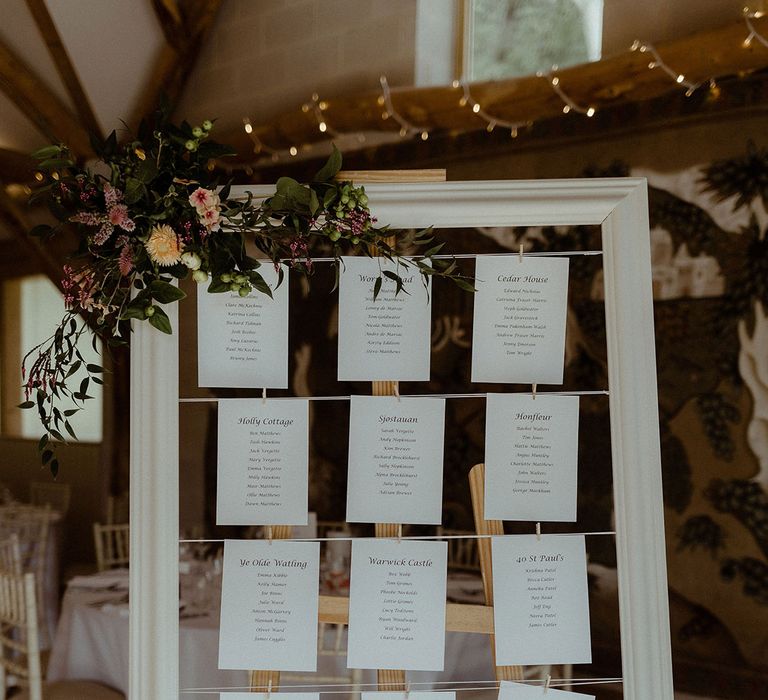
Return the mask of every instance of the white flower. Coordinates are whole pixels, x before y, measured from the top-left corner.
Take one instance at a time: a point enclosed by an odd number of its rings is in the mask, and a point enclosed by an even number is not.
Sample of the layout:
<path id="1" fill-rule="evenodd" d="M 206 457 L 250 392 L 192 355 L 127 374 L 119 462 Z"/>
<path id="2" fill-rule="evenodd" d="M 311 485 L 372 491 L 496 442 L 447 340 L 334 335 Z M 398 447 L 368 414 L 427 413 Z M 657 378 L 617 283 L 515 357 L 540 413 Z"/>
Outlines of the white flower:
<path id="1" fill-rule="evenodd" d="M 200 256 L 194 252 L 185 252 L 181 254 L 181 262 L 189 269 L 193 271 L 198 270 L 202 263 Z"/>

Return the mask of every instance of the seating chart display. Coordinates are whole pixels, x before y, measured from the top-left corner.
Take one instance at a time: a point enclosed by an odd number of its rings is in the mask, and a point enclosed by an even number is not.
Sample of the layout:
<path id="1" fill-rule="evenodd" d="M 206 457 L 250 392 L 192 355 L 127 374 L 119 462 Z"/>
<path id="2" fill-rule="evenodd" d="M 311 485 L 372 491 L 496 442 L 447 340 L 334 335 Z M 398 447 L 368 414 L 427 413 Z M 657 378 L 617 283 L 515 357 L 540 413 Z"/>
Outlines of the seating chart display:
<path id="1" fill-rule="evenodd" d="M 623 689 L 625 700 L 672 700 L 665 581 L 654 591 L 643 571 L 665 572 L 652 327 L 649 250 L 637 232 L 647 224 L 641 181 L 602 181 L 609 194 L 598 196 L 600 184 L 450 183 L 370 186 L 371 212 L 392 229 L 439 227 L 599 224 L 605 233 L 602 254 L 605 271 L 609 386 L 581 387 L 565 371 L 570 258 L 583 252 L 462 254 L 475 284 L 470 350 L 462 383 L 443 395 L 431 390 L 432 303 L 439 310 L 442 281 L 424 285 L 418 270 L 378 256 L 342 257 L 338 289 L 327 302 L 338 305 L 338 389 L 314 396 L 309 383 L 291 380 L 290 397 L 267 395 L 265 389 L 289 389 L 288 362 L 297 363 L 300 351 L 289 343 L 288 319 L 299 299 L 289 301 L 290 268 L 280 286 L 269 264 L 260 268 L 273 296 L 197 293 L 198 376 L 189 403 L 205 403 L 216 411 L 216 525 L 239 527 L 224 531 L 217 669 L 248 671 L 247 685 L 187 688 L 189 692 L 221 692 L 221 698 L 260 697 L 264 700 L 317 700 L 318 693 L 281 692 L 280 672 L 317 674 L 298 683 L 325 693 L 322 647 L 330 624 L 346 671 L 378 671 L 378 677 L 354 675 L 342 691 L 361 692 L 366 700 L 428 700 L 453 700 L 461 685 L 450 680 L 457 655 L 448 635 L 476 635 L 484 640 L 495 677 L 466 680 L 496 683 L 500 700 L 595 697 L 563 687 L 581 673 L 579 665 L 593 663 L 587 552 L 593 537 L 615 537 L 624 670 Z M 610 403 L 616 532 L 579 532 L 578 502 L 579 444 L 580 411 L 586 411 L 585 393 Z M 344 519 L 329 531 L 291 530 L 308 524 L 314 486 L 322 481 L 319 458 L 308 449 L 310 430 L 327 401 L 349 402 L 349 424 L 339 421 L 331 430 L 350 437 L 346 464 L 332 464 Z M 466 488 L 476 528 L 459 532 L 445 516 L 446 413 L 469 398 L 485 426 L 484 464 L 466 464 L 467 481 L 449 484 L 453 492 Z M 432 687 L 410 687 L 410 672 L 446 672 Z M 459 560 L 477 576 L 472 585 L 448 572 Z M 521 667 L 554 667 L 536 680 L 524 679 Z M 170 453 L 152 438 L 155 464 Z M 181 539 L 182 543 L 220 545 L 222 539 Z M 458 540 L 471 551 L 471 557 L 456 554 Z M 244 392 L 198 392 L 207 386 Z M 140 357 L 152 355 L 139 338 Z M 169 438 L 179 435 L 175 416 Z M 152 597 L 143 584 L 140 600 Z M 286 679 L 286 692 L 299 687 Z M 367 396 L 362 381 L 373 385 Z"/>

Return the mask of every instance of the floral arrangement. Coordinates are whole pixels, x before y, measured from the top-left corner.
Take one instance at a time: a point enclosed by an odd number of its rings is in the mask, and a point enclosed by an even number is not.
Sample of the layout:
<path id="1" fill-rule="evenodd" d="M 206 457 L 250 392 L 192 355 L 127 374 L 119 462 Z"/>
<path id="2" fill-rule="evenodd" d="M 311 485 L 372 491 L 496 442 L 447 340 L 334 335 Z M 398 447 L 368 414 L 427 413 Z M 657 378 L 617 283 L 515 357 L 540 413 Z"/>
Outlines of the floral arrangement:
<path id="1" fill-rule="evenodd" d="M 267 261 L 278 268 L 278 284 L 283 280 L 283 263 L 311 275 L 313 251 L 331 255 L 335 261 L 337 283 L 341 256 L 358 252 L 397 260 L 403 269 L 415 266 L 425 281 L 428 276 L 448 277 L 467 290 L 473 290 L 472 280 L 458 272 L 455 260 L 432 258 L 444 245 L 433 241 L 430 229 L 413 233 L 395 232 L 376 227 L 363 186 L 333 180 L 342 163 L 337 149 L 308 185 L 284 176 L 277 181 L 275 194 L 263 201 L 230 198 L 230 184 L 220 182 L 214 160 L 233 154 L 230 149 L 209 139 L 214 124 L 208 119 L 198 126 L 170 124 L 160 113 L 154 124 L 143 122 L 135 138 L 119 142 L 114 131 L 106 140 L 90 139 L 99 162 L 93 170 L 77 165 L 65 146 L 49 146 L 35 153 L 44 182 L 31 199 L 43 199 L 59 224 L 36 226 L 30 233 L 46 241 L 64 227 L 75 228 L 78 246 L 61 279 L 67 312 L 52 335 L 25 355 L 22 367 L 26 399 L 20 408 L 37 409 L 44 432 L 39 444 L 42 460 L 56 474 L 55 441 L 66 442 L 64 434 L 77 438 L 70 421 L 87 399 L 91 382 L 101 383 L 102 366 L 87 363 L 77 348 L 77 341 L 89 328 L 110 345 L 126 343 L 130 334 L 128 319 L 145 320 L 160 332 L 172 333 L 169 318 L 161 307 L 185 297 L 174 281 L 190 277 L 207 285 L 210 293 L 235 292 L 244 297 L 254 292 L 272 295 L 258 268 Z M 401 258 L 397 243 L 405 237 L 407 249 L 419 252 L 415 257 Z M 386 269 L 382 274 L 395 280 L 397 292 L 403 290 L 402 277 Z M 379 293 L 383 280 L 381 276 L 374 283 L 374 298 Z M 248 253 L 255 247 L 264 257 L 260 260 Z M 83 376 L 74 390 L 66 382 Z"/>

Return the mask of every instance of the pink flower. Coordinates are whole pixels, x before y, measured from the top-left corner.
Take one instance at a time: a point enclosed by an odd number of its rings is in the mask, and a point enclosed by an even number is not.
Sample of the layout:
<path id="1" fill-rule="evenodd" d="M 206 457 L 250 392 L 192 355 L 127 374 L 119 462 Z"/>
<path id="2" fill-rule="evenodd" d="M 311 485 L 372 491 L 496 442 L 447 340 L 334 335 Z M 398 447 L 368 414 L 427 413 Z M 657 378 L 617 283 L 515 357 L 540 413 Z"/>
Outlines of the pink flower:
<path id="1" fill-rule="evenodd" d="M 132 231 L 135 227 L 133 220 L 128 215 L 128 209 L 126 205 L 122 204 L 118 204 L 109 208 L 107 215 L 109 221 L 113 226 L 117 226 L 126 231 Z"/>
<path id="2" fill-rule="evenodd" d="M 197 211 L 198 215 L 202 217 L 207 210 L 218 208 L 220 201 L 218 196 L 215 192 L 199 187 L 189 196 L 189 202 Z"/>
<path id="3" fill-rule="evenodd" d="M 123 193 L 118 189 L 113 187 L 108 183 L 106 183 L 103 188 L 105 203 L 108 208 L 114 206 L 123 200 Z"/>
<path id="4" fill-rule="evenodd" d="M 118 267 L 122 276 L 126 276 L 129 275 L 133 268 L 133 261 L 132 250 L 130 246 L 126 244 L 123 246 L 118 259 Z"/>
<path id="5" fill-rule="evenodd" d="M 79 213 L 69 218 L 71 222 L 79 223 L 91 226 L 97 226 L 101 223 L 101 219 L 100 215 L 90 212 L 79 212 Z"/>
<path id="6" fill-rule="evenodd" d="M 219 229 L 219 223 L 220 215 L 218 209 L 207 209 L 200 216 L 202 222 L 208 230 L 214 231 Z"/>

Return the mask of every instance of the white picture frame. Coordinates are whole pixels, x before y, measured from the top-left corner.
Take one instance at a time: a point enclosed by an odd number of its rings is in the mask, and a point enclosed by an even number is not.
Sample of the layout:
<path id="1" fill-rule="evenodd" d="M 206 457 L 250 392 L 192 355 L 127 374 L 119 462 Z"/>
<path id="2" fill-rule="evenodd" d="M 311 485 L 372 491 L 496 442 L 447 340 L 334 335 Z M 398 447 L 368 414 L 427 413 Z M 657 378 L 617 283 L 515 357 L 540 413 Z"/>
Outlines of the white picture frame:
<path id="1" fill-rule="evenodd" d="M 485 226 L 601 225 L 602 229 L 615 520 L 624 700 L 673 700 L 673 696 L 660 453 L 647 192 L 646 180 L 637 178 L 494 181 L 365 185 L 372 212 L 379 224 L 398 229 L 433 225 L 439 229 Z M 178 697 L 178 470 L 179 456 L 178 333 L 168 337 L 145 324 L 134 324 L 131 358 L 130 651 L 129 700 Z M 274 193 L 273 187 L 239 187 L 232 195 L 249 190 L 259 199 Z M 173 306 L 167 307 L 174 329 L 178 328 L 178 314 Z"/>

